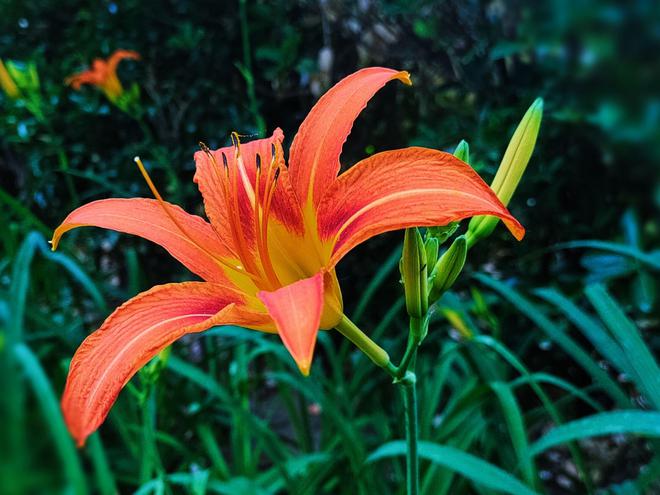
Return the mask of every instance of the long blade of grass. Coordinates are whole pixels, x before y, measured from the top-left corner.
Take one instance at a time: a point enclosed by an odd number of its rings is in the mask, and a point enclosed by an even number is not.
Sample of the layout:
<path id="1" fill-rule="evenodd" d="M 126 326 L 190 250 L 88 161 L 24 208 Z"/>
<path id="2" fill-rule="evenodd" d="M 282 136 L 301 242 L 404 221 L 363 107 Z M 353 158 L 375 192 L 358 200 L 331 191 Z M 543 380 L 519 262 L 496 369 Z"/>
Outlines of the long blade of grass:
<path id="1" fill-rule="evenodd" d="M 488 488 L 513 495 L 539 495 L 536 491 L 531 489 L 519 480 L 500 468 L 484 460 L 455 448 L 424 441 L 420 441 L 418 446 L 420 457 L 458 473 L 476 483 Z M 385 443 L 368 456 L 367 462 L 374 462 L 388 457 L 406 456 L 406 443 L 402 440 Z"/>
<path id="2" fill-rule="evenodd" d="M 527 437 L 525 424 L 522 412 L 518 403 L 512 391 L 512 387 L 505 383 L 501 382 L 494 382 L 489 385 L 497 397 L 508 428 L 512 444 L 517 457 L 523 480 L 530 486 L 535 486 L 537 481 L 537 475 L 533 457 L 529 455 L 529 443 Z"/>
<path id="3" fill-rule="evenodd" d="M 630 363 L 617 341 L 610 336 L 606 329 L 569 299 L 560 292 L 554 289 L 546 288 L 534 290 L 535 294 L 550 303 L 554 305 L 575 325 L 599 352 L 621 372 L 630 373 Z"/>
<path id="4" fill-rule="evenodd" d="M 580 399 L 597 411 L 602 411 L 604 407 L 591 398 L 587 393 L 561 378 L 551 374 L 540 372 L 542 373 L 532 373 L 526 376 L 522 376 L 510 382 L 511 387 L 515 388 L 524 384 L 530 384 L 534 383 L 538 384 L 543 383 L 549 384 L 567 391 L 570 395 Z"/>
<path id="5" fill-rule="evenodd" d="M 633 434 L 652 437 L 660 437 L 660 413 L 643 411 L 617 411 L 601 413 L 590 416 L 555 427 L 533 444 L 530 450 L 532 455 L 536 455 L 552 447 L 568 442 L 586 438 L 616 434 Z"/>
<path id="6" fill-rule="evenodd" d="M 630 321 L 617 303 L 601 285 L 595 284 L 587 287 L 585 292 L 590 302 L 599 314 L 605 324 L 616 339 L 627 357 L 633 371 L 636 383 L 645 393 L 648 399 L 656 409 L 660 409 L 660 369 L 649 348 L 645 343 L 635 325 Z"/>
<path id="7" fill-rule="evenodd" d="M 98 432 L 90 436 L 87 443 L 97 480 L 97 487 L 100 494 L 107 495 L 112 495 L 118 493 L 117 487 L 115 481 L 114 476 L 108 462 L 106 454 Z"/>
<path id="8" fill-rule="evenodd" d="M 66 474 L 67 481 L 71 483 L 74 493 L 79 494 L 88 494 L 86 479 L 76 450 L 71 437 L 67 429 L 60 411 L 59 402 L 45 373 L 37 358 L 26 345 L 19 343 L 14 346 L 14 354 L 30 384 L 40 407 L 45 421 L 49 426 L 59 456 Z"/>
<path id="9" fill-rule="evenodd" d="M 504 345 L 490 336 L 477 336 L 471 341 L 488 347 L 492 349 L 502 356 L 507 362 L 523 376 L 529 378 L 531 374 L 524 364 Z M 534 381 L 530 379 L 530 385 L 540 400 L 548 414 L 556 424 L 561 424 L 563 420 L 558 410 L 540 385 Z M 587 473 L 583 457 L 577 446 L 573 444 L 569 444 L 569 450 L 582 479 L 588 492 L 591 493 L 591 480 Z"/>
<path id="10" fill-rule="evenodd" d="M 660 270 L 660 255 L 653 253 L 646 253 L 632 246 L 610 242 L 597 240 L 577 240 L 569 242 L 557 244 L 549 248 L 554 250 L 563 249 L 588 248 L 601 250 L 615 253 L 633 258 L 646 265 L 650 268 L 656 270 Z"/>
<path id="11" fill-rule="evenodd" d="M 555 342 L 575 360 L 615 401 L 619 407 L 630 407 L 628 398 L 618 385 L 594 360 L 583 348 L 542 313 L 541 309 L 533 304 L 513 289 L 505 284 L 482 274 L 474 274 L 476 279 L 499 294 L 513 305 L 522 313 L 535 323 L 548 337 Z"/>

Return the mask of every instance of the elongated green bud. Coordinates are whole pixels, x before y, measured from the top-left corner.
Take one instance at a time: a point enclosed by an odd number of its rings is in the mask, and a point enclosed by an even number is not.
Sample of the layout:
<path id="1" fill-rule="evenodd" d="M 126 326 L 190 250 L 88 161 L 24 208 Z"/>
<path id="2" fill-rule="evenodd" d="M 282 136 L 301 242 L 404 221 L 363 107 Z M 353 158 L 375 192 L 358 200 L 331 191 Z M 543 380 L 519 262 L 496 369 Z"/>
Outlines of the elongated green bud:
<path id="1" fill-rule="evenodd" d="M 405 234 L 400 269 L 404 286 L 406 306 L 408 314 L 412 317 L 417 318 L 424 318 L 428 309 L 427 268 L 426 250 L 420 232 L 416 227 L 410 229 L 406 229 Z"/>
<path id="2" fill-rule="evenodd" d="M 426 258 L 428 266 L 434 266 L 437 261 L 438 257 L 439 249 L 439 240 L 435 237 L 429 236 L 427 235 L 425 242 Z"/>
<path id="3" fill-rule="evenodd" d="M 455 282 L 462 270 L 466 260 L 467 248 L 467 238 L 463 235 L 456 238 L 447 251 L 440 257 L 433 270 L 431 276 L 431 286 L 429 298 L 431 301 L 435 301 L 441 297 Z"/>
<path id="4" fill-rule="evenodd" d="M 469 164 L 470 157 L 469 152 L 469 145 L 465 140 L 461 140 L 457 146 L 453 154 L 455 157 Z"/>
<path id="5" fill-rule="evenodd" d="M 527 111 L 513 135 L 503 157 L 491 187 L 503 204 L 508 205 L 520 181 L 533 152 L 542 120 L 544 102 L 542 98 L 537 98 Z M 472 218 L 468 227 L 468 247 L 472 246 L 477 241 L 490 235 L 499 221 L 498 217 L 486 216 L 478 216 Z"/>

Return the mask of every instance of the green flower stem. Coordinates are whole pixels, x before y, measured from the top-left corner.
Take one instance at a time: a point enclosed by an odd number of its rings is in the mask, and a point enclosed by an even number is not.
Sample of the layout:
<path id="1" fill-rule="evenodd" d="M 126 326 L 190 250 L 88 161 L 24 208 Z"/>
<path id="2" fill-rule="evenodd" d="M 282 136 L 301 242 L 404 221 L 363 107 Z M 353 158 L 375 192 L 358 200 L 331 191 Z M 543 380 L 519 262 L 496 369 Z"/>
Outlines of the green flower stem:
<path id="1" fill-rule="evenodd" d="M 407 495 L 418 495 L 419 491 L 419 468 L 418 445 L 418 417 L 416 387 L 416 376 L 414 372 L 407 371 L 400 383 L 402 384 L 403 388 L 407 449 L 406 461 L 407 487 Z"/>
<path id="2" fill-rule="evenodd" d="M 418 416 L 416 391 L 415 358 L 421 336 L 420 332 L 410 332 L 407 347 L 400 365 L 398 367 L 393 365 L 386 351 L 379 346 L 365 334 L 346 316 L 342 315 L 340 322 L 334 328 L 354 344 L 363 352 L 378 366 L 384 369 L 403 389 L 407 446 L 407 495 L 418 495 L 419 491 L 418 424 Z M 419 319 L 419 325 L 424 325 L 424 319 Z M 411 325 L 417 323 L 411 321 Z"/>
<path id="3" fill-rule="evenodd" d="M 392 374 L 395 369 L 391 363 L 388 353 L 379 346 L 358 328 L 346 315 L 342 315 L 341 319 L 335 327 L 339 332 L 359 348 L 363 352 L 378 366 L 385 369 L 388 373 Z"/>

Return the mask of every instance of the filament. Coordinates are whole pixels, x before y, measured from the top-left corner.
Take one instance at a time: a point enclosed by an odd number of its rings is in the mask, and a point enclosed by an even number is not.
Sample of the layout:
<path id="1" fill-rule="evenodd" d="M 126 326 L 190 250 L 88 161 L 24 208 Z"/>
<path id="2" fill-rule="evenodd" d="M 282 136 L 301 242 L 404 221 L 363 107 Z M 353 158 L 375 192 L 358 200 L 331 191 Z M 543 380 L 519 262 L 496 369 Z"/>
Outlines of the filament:
<path id="1" fill-rule="evenodd" d="M 213 259 L 227 268 L 236 271 L 240 273 L 244 273 L 241 268 L 233 265 L 218 257 L 209 251 L 200 244 L 196 242 L 170 210 L 167 203 L 163 199 L 150 177 L 140 158 L 136 156 L 134 160 L 138 167 L 149 188 L 156 199 L 165 212 L 175 225 L 182 233 L 186 237 L 197 247 Z"/>

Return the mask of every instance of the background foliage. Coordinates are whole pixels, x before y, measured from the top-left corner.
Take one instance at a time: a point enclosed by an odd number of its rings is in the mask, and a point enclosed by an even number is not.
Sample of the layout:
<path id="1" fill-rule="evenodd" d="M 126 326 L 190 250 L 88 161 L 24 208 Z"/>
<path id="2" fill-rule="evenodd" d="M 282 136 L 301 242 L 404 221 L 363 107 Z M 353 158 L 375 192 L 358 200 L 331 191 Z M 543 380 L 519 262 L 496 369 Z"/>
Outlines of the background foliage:
<path id="1" fill-rule="evenodd" d="M 35 64 L 41 81 L 36 100 L 0 98 L 0 208 L 3 230 L 0 247 L 0 491 L 8 493 L 401 493 L 403 470 L 397 444 L 382 444 L 403 437 L 399 397 L 382 374 L 331 331 L 323 336 L 311 379 L 301 379 L 276 338 L 236 329 L 217 329 L 175 345 L 169 358 L 152 362 L 123 392 L 106 425 L 77 453 L 64 428 L 57 406 L 69 360 L 78 344 L 117 304 L 151 285 L 190 277 L 163 250 L 138 239 L 98 230 L 72 233 L 54 255 L 45 242 L 70 209 L 94 198 L 149 196 L 131 158 L 141 154 L 167 198 L 201 214 L 201 201 L 192 181 L 194 152 L 200 139 L 213 148 L 227 144 L 230 131 L 256 135 L 280 125 L 289 141 L 314 101 L 335 81 L 362 66 L 381 65 L 411 71 L 414 87 L 392 86 L 380 92 L 357 122 L 341 158 L 346 166 L 373 152 L 417 144 L 451 151 L 462 138 L 470 143 L 473 166 L 489 181 L 516 124 L 535 96 L 544 96 L 546 110 L 537 149 L 510 209 L 529 230 L 524 242 L 517 244 L 501 229 L 470 253 L 468 272 L 436 308 L 436 318 L 419 357 L 421 424 L 423 485 L 424 493 L 516 493 L 514 476 L 532 490 L 548 493 L 657 493 L 657 442 L 659 391 L 656 282 L 659 269 L 660 146 L 659 49 L 660 20 L 657 2 L 540 1 L 371 1 L 93 2 L 0 0 L 0 58 Z M 348 312 L 396 357 L 407 333 L 396 266 L 401 232 L 367 242 L 339 267 Z M 122 62 L 119 74 L 126 87 L 138 84 L 142 112 L 139 118 L 120 112 L 92 87 L 76 93 L 62 84 L 65 77 L 120 47 L 141 52 L 141 62 Z M 492 463 L 487 469 L 472 458 L 463 459 L 460 450 Z"/>

